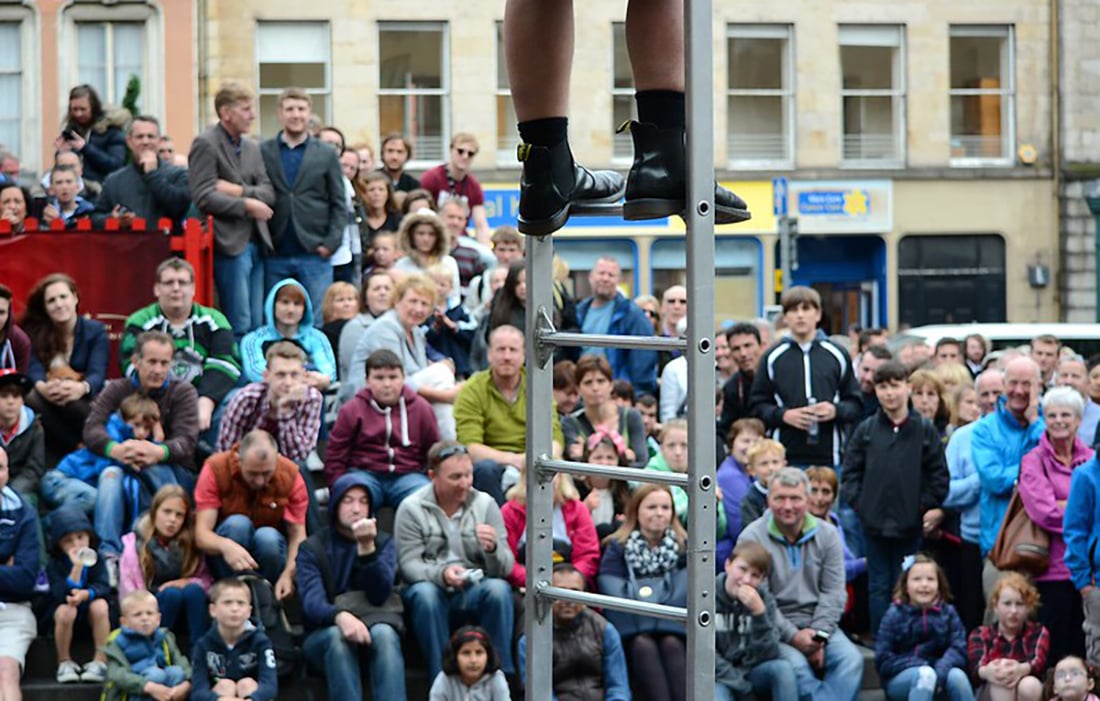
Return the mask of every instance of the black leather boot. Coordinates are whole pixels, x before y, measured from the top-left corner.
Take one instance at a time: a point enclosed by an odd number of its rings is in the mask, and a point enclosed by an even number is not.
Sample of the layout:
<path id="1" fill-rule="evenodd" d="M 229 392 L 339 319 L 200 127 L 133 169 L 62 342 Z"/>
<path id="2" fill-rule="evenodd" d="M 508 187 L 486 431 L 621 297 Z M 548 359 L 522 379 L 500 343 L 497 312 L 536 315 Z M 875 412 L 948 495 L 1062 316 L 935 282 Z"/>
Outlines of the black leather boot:
<path id="1" fill-rule="evenodd" d="M 686 173 L 685 130 L 681 128 L 661 129 L 651 123 L 631 122 L 619 129 L 629 128 L 634 144 L 634 161 L 627 178 L 626 199 L 623 209 L 625 220 L 649 220 L 678 215 L 686 218 Z M 734 193 L 715 184 L 715 224 L 727 224 L 749 220 L 751 216 L 746 203 Z"/>
<path id="2" fill-rule="evenodd" d="M 518 229 L 526 235 L 545 236 L 559 230 L 568 220 L 571 206 L 579 204 L 612 204 L 621 199 L 625 186 L 623 175 L 613 171 L 591 171 L 575 163 L 567 142 L 563 141 L 556 145 L 549 147 L 520 144 L 517 150 L 518 159 L 524 164 L 521 178 Z"/>

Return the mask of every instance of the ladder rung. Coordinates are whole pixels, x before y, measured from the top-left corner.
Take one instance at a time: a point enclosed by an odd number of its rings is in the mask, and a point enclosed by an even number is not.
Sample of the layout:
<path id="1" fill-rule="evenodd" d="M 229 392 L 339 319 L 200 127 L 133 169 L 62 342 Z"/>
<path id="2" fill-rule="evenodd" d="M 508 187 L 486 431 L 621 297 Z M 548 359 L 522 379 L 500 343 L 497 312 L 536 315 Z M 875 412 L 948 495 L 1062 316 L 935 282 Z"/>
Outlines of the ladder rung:
<path id="1" fill-rule="evenodd" d="M 687 620 L 687 612 L 686 608 L 651 603 L 605 595 L 579 591 L 554 586 L 541 582 L 536 589 L 536 595 L 545 599 L 570 602 L 606 609 L 683 622 Z"/>
<path id="2" fill-rule="evenodd" d="M 683 473 L 663 472 L 634 467 L 607 466 L 551 459 L 538 459 L 536 465 L 536 469 L 544 470 L 575 475 L 583 475 L 640 482 L 678 486 L 687 489 L 689 482 L 689 476 Z"/>
<path id="3" fill-rule="evenodd" d="M 642 336 L 576 333 L 572 332 L 552 332 L 541 334 L 537 337 L 536 343 L 554 347 L 593 347 L 650 350 L 685 350 L 687 346 L 687 338 L 679 337 L 673 338 L 658 336 Z"/>
<path id="4" fill-rule="evenodd" d="M 619 202 L 599 204 L 591 203 L 575 203 L 570 205 L 570 216 L 609 217 L 622 217 L 623 209 L 621 200 Z"/>

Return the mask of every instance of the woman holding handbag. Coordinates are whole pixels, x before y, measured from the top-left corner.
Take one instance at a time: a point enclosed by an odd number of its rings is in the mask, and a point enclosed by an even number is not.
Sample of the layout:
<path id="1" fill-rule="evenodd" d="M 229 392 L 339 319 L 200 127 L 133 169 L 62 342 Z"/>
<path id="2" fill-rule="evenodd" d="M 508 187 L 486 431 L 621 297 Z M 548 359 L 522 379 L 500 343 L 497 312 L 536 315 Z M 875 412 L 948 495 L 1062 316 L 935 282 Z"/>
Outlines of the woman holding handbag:
<path id="1" fill-rule="evenodd" d="M 1060 387 L 1048 391 L 1041 400 L 1047 427 L 1037 446 L 1022 459 L 1018 487 L 1020 499 L 1031 521 L 1048 534 L 1050 539 L 1049 564 L 1045 571 L 1034 573 L 1034 581 L 1043 603 L 1038 612 L 1038 620 L 1051 632 L 1051 659 L 1059 659 L 1070 654 L 1080 656 L 1084 654 L 1083 619 L 1082 601 L 1064 562 L 1063 522 L 1072 474 L 1075 469 L 1093 458 L 1095 452 L 1076 436 L 1083 417 L 1084 400 L 1077 391 L 1067 387 Z"/>
<path id="2" fill-rule="evenodd" d="M 606 548 L 599 567 L 598 586 L 600 593 L 658 604 L 681 607 L 686 605 L 687 586 L 686 553 L 687 533 L 677 520 L 671 490 L 664 485 L 644 484 L 635 491 L 627 507 L 621 527 L 604 540 Z M 646 689 L 650 701 L 684 701 L 686 694 L 686 660 L 685 631 L 682 623 L 609 610 L 604 615 L 621 634 L 636 687 Z"/>

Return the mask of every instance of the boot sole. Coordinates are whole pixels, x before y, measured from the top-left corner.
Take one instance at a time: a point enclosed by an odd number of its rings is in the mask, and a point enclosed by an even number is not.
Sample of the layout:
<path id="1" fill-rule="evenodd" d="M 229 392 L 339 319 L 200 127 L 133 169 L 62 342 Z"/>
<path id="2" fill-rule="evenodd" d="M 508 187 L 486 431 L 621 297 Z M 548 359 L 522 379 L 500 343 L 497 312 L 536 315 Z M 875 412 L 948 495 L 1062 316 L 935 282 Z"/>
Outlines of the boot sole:
<path id="1" fill-rule="evenodd" d="M 615 205 L 622 199 L 625 183 L 622 189 L 611 195 L 605 197 L 566 203 L 564 207 L 560 209 L 549 217 L 535 220 L 527 219 L 521 213 L 517 219 L 517 228 L 521 233 L 531 236 L 545 236 L 550 235 L 564 227 L 568 220 L 573 206 L 584 206 Z"/>
<path id="2" fill-rule="evenodd" d="M 630 221 L 641 221 L 667 218 L 675 215 L 686 219 L 685 202 L 681 200 L 654 198 L 639 198 L 625 202 L 623 209 L 623 219 Z M 724 206 L 715 206 L 715 224 L 729 224 L 742 222 L 751 219 L 751 214 L 748 209 L 743 209 Z"/>

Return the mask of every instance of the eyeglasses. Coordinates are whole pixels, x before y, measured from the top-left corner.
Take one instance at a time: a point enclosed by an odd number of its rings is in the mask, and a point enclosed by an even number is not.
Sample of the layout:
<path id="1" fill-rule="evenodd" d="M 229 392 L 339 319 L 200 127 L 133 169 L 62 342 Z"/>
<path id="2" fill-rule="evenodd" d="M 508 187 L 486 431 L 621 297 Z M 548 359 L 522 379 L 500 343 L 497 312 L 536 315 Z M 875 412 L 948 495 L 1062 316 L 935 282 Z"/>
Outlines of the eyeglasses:
<path id="1" fill-rule="evenodd" d="M 439 451 L 434 462 L 438 465 L 451 458 L 460 455 L 468 455 L 468 451 L 465 445 L 455 443 L 457 444 L 449 445 Z"/>
<path id="2" fill-rule="evenodd" d="M 645 314 L 649 317 L 653 319 L 655 319 L 659 318 L 659 314 L 658 313 L 651 310 L 645 310 Z"/>
<path id="3" fill-rule="evenodd" d="M 460 147 L 455 147 L 455 151 L 461 156 L 467 156 L 472 157 L 476 156 L 478 152 L 475 150 L 462 148 Z"/>

